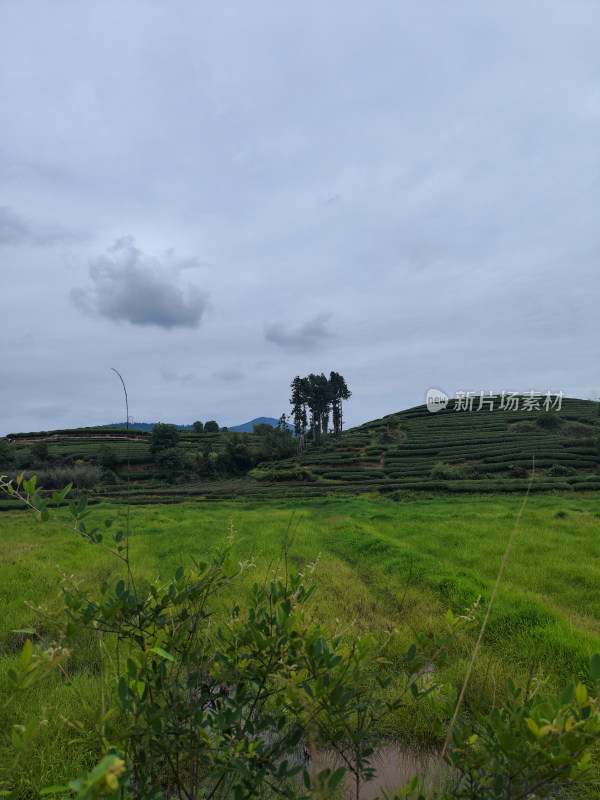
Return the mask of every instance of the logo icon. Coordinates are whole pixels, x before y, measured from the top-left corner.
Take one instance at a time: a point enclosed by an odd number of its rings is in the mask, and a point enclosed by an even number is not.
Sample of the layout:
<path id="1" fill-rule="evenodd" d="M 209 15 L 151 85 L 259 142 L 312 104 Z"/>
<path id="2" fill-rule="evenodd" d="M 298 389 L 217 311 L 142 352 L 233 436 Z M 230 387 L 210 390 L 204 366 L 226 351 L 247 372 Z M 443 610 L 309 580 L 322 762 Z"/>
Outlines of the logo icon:
<path id="1" fill-rule="evenodd" d="M 426 402 L 427 408 L 431 413 L 435 413 L 446 408 L 450 398 L 442 391 L 436 388 L 429 388 L 426 394 Z"/>

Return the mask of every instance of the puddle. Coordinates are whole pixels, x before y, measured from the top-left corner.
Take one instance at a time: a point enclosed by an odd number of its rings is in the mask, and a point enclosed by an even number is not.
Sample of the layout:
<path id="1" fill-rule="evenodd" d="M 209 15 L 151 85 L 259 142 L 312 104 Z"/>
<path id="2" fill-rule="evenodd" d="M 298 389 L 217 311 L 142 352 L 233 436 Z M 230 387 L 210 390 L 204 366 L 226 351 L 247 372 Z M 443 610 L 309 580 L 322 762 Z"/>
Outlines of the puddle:
<path id="1" fill-rule="evenodd" d="M 371 759 L 371 764 L 376 770 L 376 776 L 371 782 L 360 781 L 358 797 L 362 800 L 373 800 L 378 797 L 382 799 L 384 791 L 393 797 L 399 786 L 403 786 L 418 775 L 421 782 L 421 791 L 427 791 L 434 774 L 439 756 L 438 752 L 394 743 L 378 748 Z M 320 756 L 318 769 L 321 770 L 326 767 L 335 768 L 343 764 L 339 756 L 331 752 L 325 752 Z M 355 778 L 347 768 L 343 783 L 346 799 L 356 798 L 356 789 Z M 444 764 L 440 779 L 441 784 L 449 777 L 449 768 Z"/>

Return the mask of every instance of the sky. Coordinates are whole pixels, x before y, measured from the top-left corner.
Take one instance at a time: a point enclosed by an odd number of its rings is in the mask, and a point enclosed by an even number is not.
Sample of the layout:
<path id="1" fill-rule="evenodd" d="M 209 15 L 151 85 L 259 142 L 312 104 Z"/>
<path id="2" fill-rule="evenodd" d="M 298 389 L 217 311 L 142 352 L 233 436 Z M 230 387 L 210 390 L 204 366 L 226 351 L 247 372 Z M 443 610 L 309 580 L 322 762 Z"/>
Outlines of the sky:
<path id="1" fill-rule="evenodd" d="M 343 413 L 348 427 L 423 403 L 429 387 L 455 392 L 550 391 L 586 398 L 600 389 L 598 305 L 600 296 L 600 4 L 595 0 L 368 0 L 87 0 L 0 0 L 0 434 L 113 423 L 126 419 L 119 370 L 127 385 L 130 414 L 135 421 L 188 423 L 216 419 L 222 427 L 289 412 L 290 383 L 297 374 L 340 372 L 352 393 Z"/>

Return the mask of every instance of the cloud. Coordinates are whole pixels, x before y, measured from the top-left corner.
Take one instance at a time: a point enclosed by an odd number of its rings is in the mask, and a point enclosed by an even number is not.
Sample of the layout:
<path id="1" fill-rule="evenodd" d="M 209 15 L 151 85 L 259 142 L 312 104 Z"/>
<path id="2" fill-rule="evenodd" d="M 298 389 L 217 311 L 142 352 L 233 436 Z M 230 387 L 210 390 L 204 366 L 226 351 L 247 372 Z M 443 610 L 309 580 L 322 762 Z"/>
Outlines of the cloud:
<path id="1" fill-rule="evenodd" d="M 32 226 L 24 220 L 9 207 L 0 207 L 0 246 L 38 245 L 42 246 L 71 241 L 82 238 L 74 233 L 49 226 Z"/>
<path id="2" fill-rule="evenodd" d="M 31 237 L 31 232 L 24 222 L 7 207 L 0 207 L 0 245 L 8 245 L 21 244 L 29 242 Z"/>
<path id="3" fill-rule="evenodd" d="M 221 370 L 213 372 L 213 376 L 221 380 L 230 382 L 233 381 L 237 381 L 245 379 L 246 375 L 238 369 L 230 369 L 226 368 Z"/>
<path id="4" fill-rule="evenodd" d="M 178 275 L 181 270 L 189 268 L 190 260 L 175 262 L 173 251 L 169 251 L 160 258 L 147 255 L 137 248 L 132 237 L 121 237 L 107 250 L 106 254 L 93 260 L 90 265 L 91 287 L 72 289 L 71 298 L 84 311 L 117 321 L 125 321 L 137 326 L 156 326 L 168 329 L 179 327 L 197 328 L 208 305 L 207 295 L 190 284 L 181 284 Z"/>
<path id="5" fill-rule="evenodd" d="M 196 378 L 196 374 L 189 372 L 178 372 L 168 368 L 162 367 L 160 371 L 160 374 L 165 380 L 184 383 L 188 383 L 194 381 Z"/>
<path id="6" fill-rule="evenodd" d="M 304 323 L 295 327 L 287 326 L 279 321 L 265 326 L 265 338 L 269 341 L 284 348 L 294 350 L 312 350 L 318 344 L 332 335 L 326 328 L 326 324 L 331 317 L 331 313 L 324 312 Z"/>

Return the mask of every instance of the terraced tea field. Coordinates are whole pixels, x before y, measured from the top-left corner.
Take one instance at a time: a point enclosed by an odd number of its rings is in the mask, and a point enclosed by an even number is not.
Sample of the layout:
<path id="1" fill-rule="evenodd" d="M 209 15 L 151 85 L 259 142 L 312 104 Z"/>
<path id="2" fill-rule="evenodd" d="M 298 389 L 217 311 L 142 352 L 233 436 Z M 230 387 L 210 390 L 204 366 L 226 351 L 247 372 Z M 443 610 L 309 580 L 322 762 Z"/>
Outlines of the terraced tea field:
<path id="1" fill-rule="evenodd" d="M 383 491 L 416 490 L 463 492 L 524 492 L 535 456 L 534 491 L 563 490 L 600 490 L 600 420 L 597 403 L 573 399 L 563 399 L 561 411 L 548 414 L 532 411 L 454 411 L 452 405 L 435 415 L 421 406 L 376 420 L 346 432 L 341 440 L 331 441 L 317 450 L 287 461 L 268 464 L 264 468 L 285 470 L 297 464 L 318 478 L 319 483 L 336 490 L 343 486 L 352 486 L 356 490 L 378 489 Z"/>
<path id="2" fill-rule="evenodd" d="M 95 490 L 100 497 L 117 502 L 152 503 L 233 499 L 242 496 L 259 500 L 286 497 L 320 497 L 330 495 L 382 492 L 400 500 L 414 493 L 525 493 L 535 458 L 532 492 L 560 491 L 565 492 L 598 491 L 600 487 L 600 419 L 597 402 L 563 398 L 560 411 L 455 411 L 452 406 L 433 415 L 423 405 L 375 420 L 345 432 L 341 438 L 330 437 L 318 446 L 309 442 L 305 452 L 279 461 L 265 461 L 259 436 L 252 434 L 181 432 L 178 447 L 185 465 L 175 478 L 166 479 L 157 467 L 149 446 L 150 434 L 131 430 L 129 441 L 124 430 L 103 428 L 20 435 L 9 443 L 15 464 L 40 440 L 47 443 L 50 463 L 54 458 L 96 463 L 100 448 L 110 448 L 118 460 L 115 472 L 106 474 Z M 234 441 L 242 444 L 256 468 L 247 475 L 228 477 L 218 471 L 208 475 L 195 467 L 203 458 L 218 459 Z"/>

